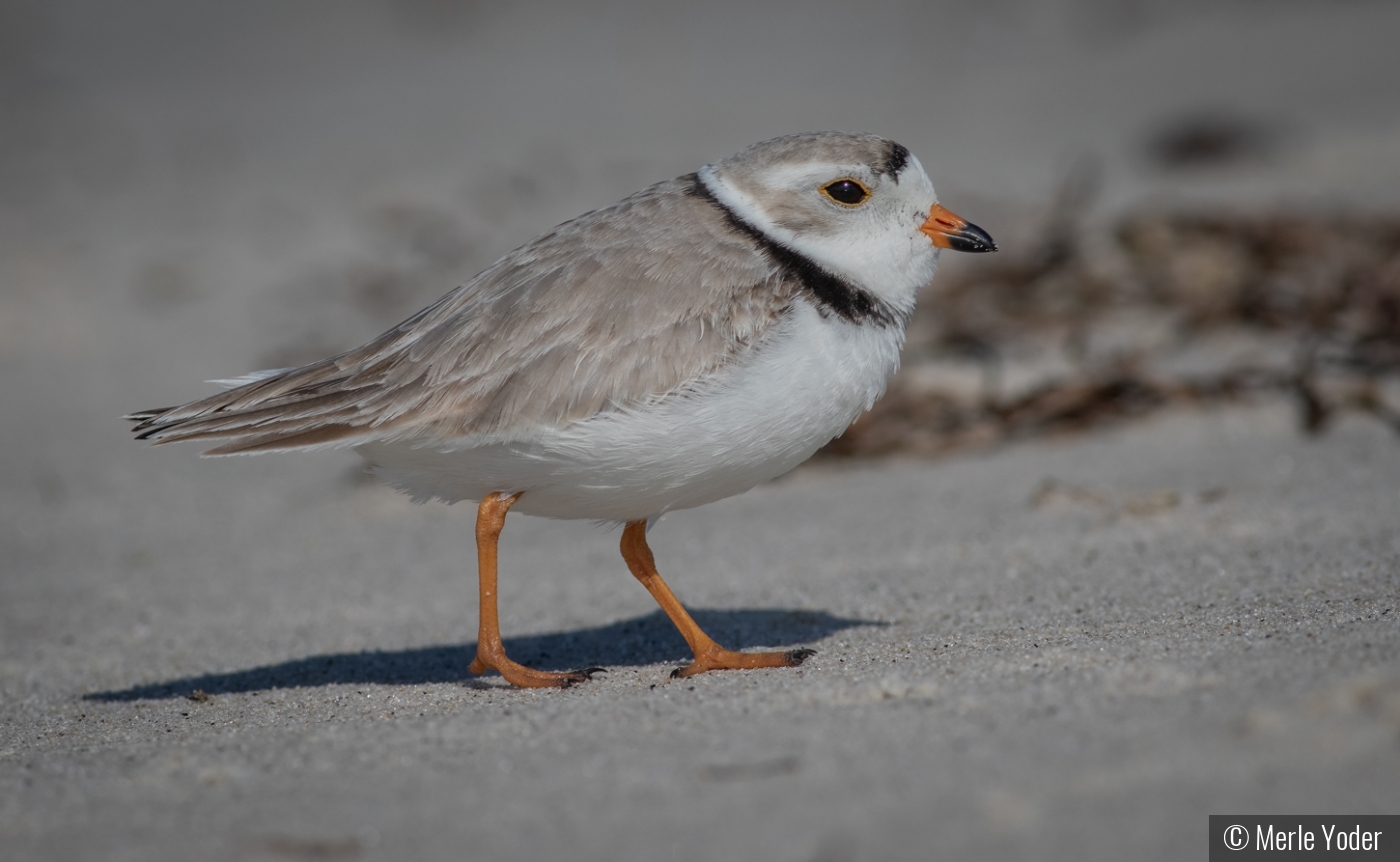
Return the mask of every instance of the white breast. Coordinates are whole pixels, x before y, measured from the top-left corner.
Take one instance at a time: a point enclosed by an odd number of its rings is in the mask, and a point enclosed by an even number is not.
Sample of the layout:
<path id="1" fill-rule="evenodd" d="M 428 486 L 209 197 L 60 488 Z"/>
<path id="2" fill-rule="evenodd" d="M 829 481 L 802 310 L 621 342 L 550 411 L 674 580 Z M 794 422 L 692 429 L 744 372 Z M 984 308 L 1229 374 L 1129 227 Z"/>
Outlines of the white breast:
<path id="1" fill-rule="evenodd" d="M 843 430 L 881 394 L 897 365 L 903 328 L 853 324 L 832 316 L 823 318 L 808 302 L 798 300 L 785 320 L 759 342 L 749 360 L 692 392 L 675 393 L 634 409 L 611 412 L 559 429 L 543 429 L 529 440 L 450 450 L 415 446 L 409 443 L 373 443 L 358 448 L 384 480 L 420 499 L 479 500 L 492 492 L 525 492 L 513 510 L 551 518 L 629 521 L 654 517 L 670 510 L 697 506 L 742 492 L 790 470 Z"/>

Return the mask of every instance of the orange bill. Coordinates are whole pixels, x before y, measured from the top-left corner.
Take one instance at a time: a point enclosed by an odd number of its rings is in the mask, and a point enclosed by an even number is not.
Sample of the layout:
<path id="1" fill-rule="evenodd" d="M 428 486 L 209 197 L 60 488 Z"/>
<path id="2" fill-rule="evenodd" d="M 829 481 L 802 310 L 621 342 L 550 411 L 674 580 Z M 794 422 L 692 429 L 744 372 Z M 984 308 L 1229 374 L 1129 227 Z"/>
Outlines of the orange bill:
<path id="1" fill-rule="evenodd" d="M 931 208 L 928 218 L 920 227 L 920 231 L 927 235 L 935 246 L 963 252 L 993 252 L 998 250 L 995 242 L 986 231 L 951 212 L 940 204 L 936 204 Z"/>

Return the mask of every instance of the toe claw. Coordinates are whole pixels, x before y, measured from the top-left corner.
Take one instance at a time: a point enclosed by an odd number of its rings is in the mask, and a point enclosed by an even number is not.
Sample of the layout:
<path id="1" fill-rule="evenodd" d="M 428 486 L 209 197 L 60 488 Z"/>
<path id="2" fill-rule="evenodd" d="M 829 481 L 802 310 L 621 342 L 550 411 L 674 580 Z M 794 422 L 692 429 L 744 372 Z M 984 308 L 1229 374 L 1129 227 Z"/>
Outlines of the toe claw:
<path id="1" fill-rule="evenodd" d="M 560 680 L 560 688 L 568 688 L 579 683 L 591 680 L 594 673 L 606 673 L 607 669 L 599 667 L 590 667 L 570 671 L 561 675 Z"/>
<path id="2" fill-rule="evenodd" d="M 807 659 L 816 654 L 816 650 L 808 648 L 803 648 L 790 651 L 787 655 L 793 666 L 801 665 Z"/>

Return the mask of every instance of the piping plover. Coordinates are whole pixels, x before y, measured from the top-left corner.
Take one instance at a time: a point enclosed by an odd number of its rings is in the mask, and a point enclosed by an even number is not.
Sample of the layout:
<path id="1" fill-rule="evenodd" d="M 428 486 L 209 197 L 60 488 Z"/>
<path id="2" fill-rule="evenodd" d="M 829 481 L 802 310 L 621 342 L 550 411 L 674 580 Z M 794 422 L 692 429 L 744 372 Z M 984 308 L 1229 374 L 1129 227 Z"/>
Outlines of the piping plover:
<path id="1" fill-rule="evenodd" d="M 841 432 L 882 393 L 895 368 L 917 294 L 933 277 L 940 248 L 977 252 L 996 250 L 990 235 L 942 207 L 923 168 L 905 147 L 874 135 L 830 132 L 778 137 L 565 223 L 512 252 L 462 286 L 360 348 L 299 368 L 259 372 L 226 382 L 232 389 L 182 406 L 132 413 L 138 440 L 219 442 L 206 456 L 354 447 L 383 479 L 419 500 L 476 501 L 481 628 L 472 673 L 493 669 L 518 687 L 563 687 L 586 679 L 598 668 L 562 673 L 530 669 L 506 657 L 497 618 L 497 541 L 508 510 L 554 518 L 620 522 L 622 557 L 684 635 L 696 658 L 675 677 L 714 669 L 795 666 L 812 651 L 742 653 L 723 649 L 699 628 L 658 574 L 645 533 L 661 514 L 733 496 L 792 469 Z"/>

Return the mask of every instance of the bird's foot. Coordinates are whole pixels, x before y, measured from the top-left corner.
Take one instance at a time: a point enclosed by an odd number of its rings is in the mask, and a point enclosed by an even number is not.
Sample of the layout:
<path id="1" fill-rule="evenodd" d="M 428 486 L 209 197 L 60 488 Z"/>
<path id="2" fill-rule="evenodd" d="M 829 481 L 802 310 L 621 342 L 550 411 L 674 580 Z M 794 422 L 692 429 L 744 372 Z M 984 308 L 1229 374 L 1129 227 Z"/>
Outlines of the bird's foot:
<path id="1" fill-rule="evenodd" d="M 815 650 L 805 648 L 787 651 L 745 653 L 724 649 L 716 645 L 698 652 L 695 659 L 690 665 L 674 669 L 671 678 L 684 678 L 712 670 L 765 668 L 778 667 L 793 667 L 801 665 L 806 659 L 815 654 Z"/>
<path id="2" fill-rule="evenodd" d="M 591 680 L 593 674 L 606 672 L 605 668 L 593 667 L 563 672 L 555 672 L 536 670 L 517 663 L 507 657 L 503 653 L 498 656 L 486 656 L 478 649 L 478 654 L 468 668 L 472 673 L 479 675 L 489 670 L 496 670 L 510 684 L 524 688 L 567 688 L 579 683 Z"/>

